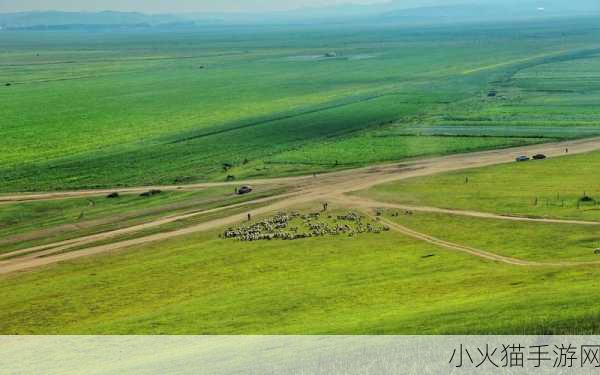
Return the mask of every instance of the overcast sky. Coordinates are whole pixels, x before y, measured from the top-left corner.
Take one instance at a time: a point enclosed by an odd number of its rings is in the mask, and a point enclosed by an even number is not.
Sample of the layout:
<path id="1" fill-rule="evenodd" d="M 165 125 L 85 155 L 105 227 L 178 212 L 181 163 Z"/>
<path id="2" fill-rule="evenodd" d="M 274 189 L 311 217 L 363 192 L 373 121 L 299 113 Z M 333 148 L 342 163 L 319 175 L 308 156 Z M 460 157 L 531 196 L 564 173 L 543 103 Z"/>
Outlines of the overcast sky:
<path id="1" fill-rule="evenodd" d="M 0 0 L 0 12 L 8 12 L 38 10 L 94 11 L 108 10 L 127 11 L 136 11 L 150 13 L 169 13 L 215 11 L 245 11 L 286 10 L 307 7 L 316 7 L 347 3 L 355 3 L 364 4 L 388 2 L 390 0 Z M 458 0 L 395 0 L 395 2 L 410 7 L 454 3 Z"/>

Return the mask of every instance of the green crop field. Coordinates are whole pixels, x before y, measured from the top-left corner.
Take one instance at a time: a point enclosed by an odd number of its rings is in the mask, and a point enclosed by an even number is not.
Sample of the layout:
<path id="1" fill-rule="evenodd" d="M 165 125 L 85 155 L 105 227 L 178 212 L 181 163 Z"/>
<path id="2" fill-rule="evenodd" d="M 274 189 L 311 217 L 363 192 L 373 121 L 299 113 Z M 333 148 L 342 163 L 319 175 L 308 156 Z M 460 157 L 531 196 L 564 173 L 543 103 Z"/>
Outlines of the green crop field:
<path id="1" fill-rule="evenodd" d="M 600 63 L 594 19 L 479 26 L 425 28 L 317 29 L 258 29 L 250 35 L 238 29 L 169 33 L 0 32 L 0 107 L 0 192 L 31 191 L 194 182 L 301 174 L 413 157 L 466 151 L 600 134 L 597 100 L 600 84 L 597 71 Z M 324 55 L 333 51 L 338 55 L 328 58 Z"/>

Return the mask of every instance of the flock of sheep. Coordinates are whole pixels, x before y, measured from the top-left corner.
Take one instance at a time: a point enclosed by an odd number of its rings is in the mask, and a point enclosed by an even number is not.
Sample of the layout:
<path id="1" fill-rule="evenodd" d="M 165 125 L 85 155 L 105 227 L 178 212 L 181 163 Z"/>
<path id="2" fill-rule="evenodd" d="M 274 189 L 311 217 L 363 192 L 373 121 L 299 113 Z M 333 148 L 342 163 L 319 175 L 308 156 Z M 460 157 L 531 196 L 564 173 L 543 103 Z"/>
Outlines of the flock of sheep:
<path id="1" fill-rule="evenodd" d="M 326 220 L 321 218 L 322 214 L 320 213 L 301 214 L 297 212 L 292 212 L 288 213 L 282 212 L 273 216 L 252 224 L 240 226 L 236 228 L 230 228 L 221 235 L 222 238 L 244 241 L 277 240 L 295 240 L 307 238 L 328 236 L 345 235 L 352 237 L 358 234 L 365 233 L 374 233 L 378 234 L 389 230 L 390 228 L 373 221 L 367 222 L 363 216 L 353 212 L 335 217 L 328 215 Z"/>

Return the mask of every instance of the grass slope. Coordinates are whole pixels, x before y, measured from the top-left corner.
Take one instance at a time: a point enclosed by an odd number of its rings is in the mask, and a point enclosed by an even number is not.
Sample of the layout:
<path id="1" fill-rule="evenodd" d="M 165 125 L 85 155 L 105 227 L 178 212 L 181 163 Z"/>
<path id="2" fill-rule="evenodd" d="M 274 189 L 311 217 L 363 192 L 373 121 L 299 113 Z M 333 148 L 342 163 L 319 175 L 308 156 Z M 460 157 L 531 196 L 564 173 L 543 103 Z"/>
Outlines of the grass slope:
<path id="1" fill-rule="evenodd" d="M 600 323 L 594 291 L 598 269 L 586 267 L 565 269 L 523 268 L 488 262 L 467 255 L 449 252 L 391 233 L 350 238 L 331 237 L 298 241 L 247 243 L 217 239 L 214 232 L 170 240 L 108 256 L 89 258 L 23 274 L 1 277 L 0 332 L 4 334 L 79 334 L 83 333 L 106 334 L 351 334 L 544 333 L 597 333 Z"/>
<path id="2" fill-rule="evenodd" d="M 595 261 L 600 262 L 600 256 L 594 253 L 595 249 L 600 249 L 600 232 L 598 226 L 536 223 L 489 219 L 483 219 L 442 214 L 418 213 L 411 215 L 405 215 L 401 211 L 399 216 L 390 216 L 396 210 L 389 210 L 386 216 L 393 221 L 419 232 L 456 243 L 469 246 L 493 253 L 525 260 L 544 262 L 561 261 Z"/>

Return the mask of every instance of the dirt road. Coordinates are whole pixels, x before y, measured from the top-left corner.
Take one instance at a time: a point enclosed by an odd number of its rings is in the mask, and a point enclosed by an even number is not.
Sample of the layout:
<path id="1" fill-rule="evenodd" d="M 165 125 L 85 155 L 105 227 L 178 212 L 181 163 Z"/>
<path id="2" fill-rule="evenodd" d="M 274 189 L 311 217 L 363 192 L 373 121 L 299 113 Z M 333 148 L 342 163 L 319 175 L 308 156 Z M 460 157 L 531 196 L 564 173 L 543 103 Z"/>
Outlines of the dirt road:
<path id="1" fill-rule="evenodd" d="M 343 195 L 332 197 L 332 200 L 346 206 L 367 209 L 384 208 L 418 212 L 446 214 L 460 216 L 488 219 L 537 223 L 558 224 L 566 224 L 592 226 L 600 226 L 600 222 L 594 221 L 573 220 L 563 219 L 536 218 L 502 215 L 484 212 L 448 209 L 433 207 L 418 206 L 406 205 L 382 202 L 362 197 Z"/>
<path id="2" fill-rule="evenodd" d="M 461 252 L 484 259 L 503 263 L 516 266 L 555 267 L 564 267 L 588 265 L 600 265 L 600 261 L 592 262 L 539 262 L 523 260 L 504 256 L 483 250 L 442 240 L 413 230 L 387 220 L 380 220 L 393 230 L 413 238 L 441 247 L 451 250 Z"/>
<path id="3" fill-rule="evenodd" d="M 565 149 L 569 148 L 569 154 L 576 154 L 600 150 L 600 138 L 590 139 L 505 149 L 416 160 L 399 163 L 343 171 L 322 175 L 316 178 L 307 176 L 253 181 L 247 183 L 254 184 L 277 184 L 295 188 L 293 194 L 271 197 L 273 204 L 263 200 L 266 206 L 248 211 L 255 216 L 312 202 L 336 200 L 351 205 L 354 198 L 349 198 L 343 194 L 368 188 L 379 184 L 403 179 L 471 168 L 514 162 L 515 157 L 522 154 L 530 155 L 540 153 L 552 157 L 565 155 Z M 211 230 L 238 223 L 245 219 L 246 213 L 233 215 L 178 230 L 145 236 L 94 247 L 93 243 L 110 239 L 125 234 L 133 233 L 157 227 L 164 224 L 210 212 L 196 212 L 194 213 L 160 219 L 156 221 L 118 230 L 23 250 L 0 258 L 12 258 L 0 262 L 0 274 L 24 270 L 90 255 L 114 251 L 137 245 L 164 240 L 188 234 Z M 218 186 L 231 185 L 231 183 L 210 183 L 182 186 L 165 186 L 122 189 L 33 194 L 22 194 L 0 197 L 0 201 L 7 203 L 99 195 L 114 191 L 125 192 L 139 192 L 154 188 L 165 190 L 190 190 Z M 527 221 L 541 221 L 536 219 L 510 217 L 470 212 L 462 212 L 468 216 L 483 217 Z M 502 261 L 500 256 L 477 250 L 478 255 L 487 259 Z M 559 220 L 541 220 L 548 222 L 593 225 L 597 223 Z M 386 203 L 361 201 L 355 200 L 356 204 L 363 207 L 373 205 L 380 207 Z M 87 244 L 91 244 L 89 248 L 68 252 L 63 251 Z M 533 265 L 532 263 L 512 259 L 510 264 Z M 228 206 L 218 210 L 225 210 L 237 206 Z M 244 204 L 258 203 L 258 201 L 249 201 Z M 467 247 L 452 244 L 462 248 L 467 251 Z M 570 263 L 559 263 L 564 266 Z"/>
<path id="4" fill-rule="evenodd" d="M 0 254 L 0 267 L 3 265 L 2 259 L 7 259 L 23 255 L 19 260 L 24 260 L 34 258 L 43 257 L 87 244 L 106 240 L 112 238 L 134 233 L 162 226 L 167 224 L 200 216 L 220 212 L 225 210 L 248 206 L 254 204 L 267 203 L 279 199 L 291 198 L 298 193 L 290 193 L 235 204 L 228 206 L 205 210 L 188 212 L 176 215 L 169 216 L 146 223 L 104 232 L 100 233 L 48 244 L 32 247 L 2 254 Z"/>
<path id="5" fill-rule="evenodd" d="M 79 197 L 102 196 L 113 192 L 124 193 L 140 193 L 155 189 L 166 191 L 189 191 L 206 189 L 212 187 L 237 186 L 246 184 L 257 185 L 272 184 L 276 185 L 309 187 L 325 183 L 337 184 L 343 182 L 350 184 L 355 182 L 358 190 L 378 184 L 393 180 L 489 165 L 514 162 L 516 156 L 523 155 L 545 154 L 549 157 L 564 156 L 567 148 L 570 154 L 577 154 L 600 150 L 600 137 L 587 139 L 510 148 L 431 158 L 410 160 L 405 162 L 380 165 L 323 174 L 316 178 L 312 176 L 303 176 L 230 182 L 205 183 L 182 185 L 148 186 L 124 188 L 70 191 L 0 195 L 0 204 L 41 200 L 52 200 Z M 369 177 L 366 181 L 362 177 Z"/>

